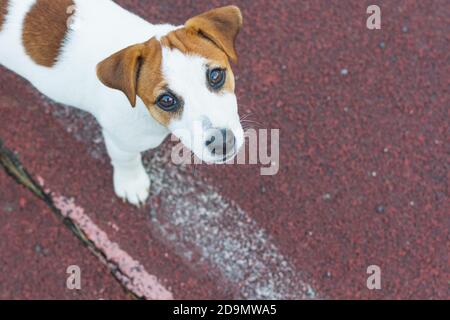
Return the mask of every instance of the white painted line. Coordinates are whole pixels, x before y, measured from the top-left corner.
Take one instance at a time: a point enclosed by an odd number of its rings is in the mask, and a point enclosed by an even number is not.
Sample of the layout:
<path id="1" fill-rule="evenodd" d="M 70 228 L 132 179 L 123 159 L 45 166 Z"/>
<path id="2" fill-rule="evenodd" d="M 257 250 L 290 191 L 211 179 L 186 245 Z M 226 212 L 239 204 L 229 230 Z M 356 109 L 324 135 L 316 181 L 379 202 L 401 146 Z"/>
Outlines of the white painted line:
<path id="1" fill-rule="evenodd" d="M 211 187 L 196 184 L 191 175 L 183 173 L 181 168 L 166 164 L 170 162 L 169 152 L 159 152 L 150 156 L 146 164 L 153 182 L 150 203 L 159 203 L 158 208 L 151 205 L 152 234 L 157 235 L 162 242 L 171 248 L 194 268 L 199 268 L 203 265 L 209 265 L 219 273 L 215 276 L 226 285 L 239 289 L 235 293 L 235 299 L 266 299 L 270 300 L 287 299 L 313 299 L 318 297 L 313 288 L 302 280 L 302 276 L 280 252 L 271 240 L 269 235 L 248 215 L 236 205 L 226 200 Z"/>
<path id="2" fill-rule="evenodd" d="M 311 299 L 318 298 L 316 291 L 304 281 L 304 277 L 279 251 L 268 234 L 237 205 L 226 200 L 212 187 L 200 185 L 179 167 L 172 165 L 169 156 L 171 152 L 159 150 L 150 157 L 146 157 L 146 164 L 152 180 L 152 186 L 150 203 L 151 233 L 170 248 L 193 268 L 207 266 L 206 270 L 227 290 L 233 290 L 236 299 Z M 107 159 L 98 126 L 91 116 L 74 109 L 57 107 L 49 104 L 50 112 L 80 141 L 88 145 L 92 156 L 101 160 Z M 155 208 L 156 203 L 160 204 Z"/>

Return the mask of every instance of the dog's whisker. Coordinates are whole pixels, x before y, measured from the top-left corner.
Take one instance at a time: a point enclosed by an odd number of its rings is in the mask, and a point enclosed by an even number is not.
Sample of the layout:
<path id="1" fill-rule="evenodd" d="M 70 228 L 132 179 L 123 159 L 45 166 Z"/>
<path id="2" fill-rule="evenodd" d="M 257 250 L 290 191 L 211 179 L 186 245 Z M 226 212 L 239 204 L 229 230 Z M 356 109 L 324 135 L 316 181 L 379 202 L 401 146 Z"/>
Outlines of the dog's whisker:
<path id="1" fill-rule="evenodd" d="M 258 121 L 252 119 L 250 118 L 254 115 L 251 112 L 245 115 L 240 118 L 240 121 L 242 125 L 245 125 L 249 123 L 253 124 L 258 126 L 258 128 L 262 128 L 263 126 L 263 124 Z"/>
<path id="2" fill-rule="evenodd" d="M 261 125 L 263 124 L 257 121 L 251 120 L 241 120 L 241 123 L 252 123 L 260 125 Z"/>
<path id="3" fill-rule="evenodd" d="M 254 115 L 251 111 L 250 113 L 248 113 L 244 115 L 240 118 L 240 120 L 244 120 L 249 118 L 253 116 Z"/>
<path id="4" fill-rule="evenodd" d="M 240 118 L 241 122 L 242 121 L 250 117 L 252 114 L 248 113 L 250 114 L 247 114 Z"/>
<path id="5" fill-rule="evenodd" d="M 251 123 L 243 122 L 245 123 L 241 123 L 242 127 L 245 129 L 254 129 L 252 130 L 258 129 L 262 129 L 263 127 L 263 125 L 259 123 Z"/>

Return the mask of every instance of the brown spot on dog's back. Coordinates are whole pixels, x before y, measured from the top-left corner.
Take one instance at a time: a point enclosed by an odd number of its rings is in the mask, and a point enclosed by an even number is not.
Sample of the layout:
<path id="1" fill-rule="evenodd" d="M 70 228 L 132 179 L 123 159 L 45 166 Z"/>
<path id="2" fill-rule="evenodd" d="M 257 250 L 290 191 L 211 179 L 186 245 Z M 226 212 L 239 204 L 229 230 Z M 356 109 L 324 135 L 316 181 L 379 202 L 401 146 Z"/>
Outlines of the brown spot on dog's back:
<path id="1" fill-rule="evenodd" d="M 74 6 L 73 0 L 37 0 L 25 18 L 22 38 L 25 49 L 27 53 L 37 64 L 48 67 L 52 67 L 55 63 L 60 53 L 61 47 L 68 30 L 68 23 L 70 15 L 74 11 L 70 8 Z"/>
<path id="2" fill-rule="evenodd" d="M 8 1 L 9 0 L 0 0 L 0 31 L 1 31 L 6 18 L 7 13 Z"/>

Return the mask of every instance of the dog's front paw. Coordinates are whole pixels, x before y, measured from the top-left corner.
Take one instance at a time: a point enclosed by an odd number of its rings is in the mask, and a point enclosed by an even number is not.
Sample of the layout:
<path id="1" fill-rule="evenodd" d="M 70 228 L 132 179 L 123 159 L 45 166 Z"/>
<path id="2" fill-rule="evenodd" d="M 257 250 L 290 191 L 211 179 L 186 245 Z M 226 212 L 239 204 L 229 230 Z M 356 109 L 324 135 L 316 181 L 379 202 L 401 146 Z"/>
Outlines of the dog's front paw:
<path id="1" fill-rule="evenodd" d="M 140 167 L 132 170 L 128 169 L 114 168 L 114 184 L 115 192 L 117 196 L 134 205 L 139 207 L 144 204 L 147 199 L 149 195 L 150 183 L 150 179 L 142 165 Z"/>

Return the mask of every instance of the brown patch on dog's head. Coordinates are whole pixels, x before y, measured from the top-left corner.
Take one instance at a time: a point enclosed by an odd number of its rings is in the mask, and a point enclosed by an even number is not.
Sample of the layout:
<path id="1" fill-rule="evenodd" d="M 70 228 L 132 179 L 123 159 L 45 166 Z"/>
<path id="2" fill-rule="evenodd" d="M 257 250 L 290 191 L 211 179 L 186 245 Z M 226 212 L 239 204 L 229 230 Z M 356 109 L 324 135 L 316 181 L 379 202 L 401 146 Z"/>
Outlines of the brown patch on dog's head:
<path id="1" fill-rule="evenodd" d="M 195 32 L 211 41 L 227 55 L 233 62 L 237 62 L 237 56 L 235 48 L 235 42 L 243 24 L 243 20 L 241 12 L 239 8 L 235 6 L 228 6 L 220 8 L 214 9 L 190 19 L 185 24 L 185 28 Z"/>
<path id="2" fill-rule="evenodd" d="M 0 31 L 2 30 L 3 24 L 6 18 L 8 5 L 8 0 L 0 0 Z"/>
<path id="3" fill-rule="evenodd" d="M 137 95 L 141 98 L 153 117 L 164 126 L 168 126 L 172 119 L 179 118 L 182 112 L 182 108 L 174 112 L 164 111 L 156 105 L 158 97 L 169 90 L 162 74 L 162 46 L 172 49 L 177 49 L 185 54 L 203 56 L 212 65 L 208 67 L 226 69 L 228 74 L 223 90 L 233 92 L 235 86 L 234 77 L 228 60 L 236 61 L 237 57 L 234 46 L 234 42 L 242 24 L 242 17 L 240 11 L 237 7 L 231 6 L 213 10 L 191 19 L 187 22 L 185 27 L 174 31 L 163 37 L 159 41 L 154 38 L 145 43 L 134 45 L 116 53 L 98 64 L 97 69 L 97 75 L 101 82 L 108 87 L 122 91 L 127 97 L 133 108 L 136 104 Z"/>
<path id="4" fill-rule="evenodd" d="M 173 31 L 161 39 L 161 44 L 165 47 L 172 49 L 176 49 L 187 55 L 197 55 L 206 58 L 213 68 L 217 67 L 226 70 L 228 75 L 223 90 L 226 91 L 233 92 L 235 88 L 235 83 L 232 70 L 226 54 L 214 44 L 191 30 L 190 30 L 184 28 Z"/>
<path id="5" fill-rule="evenodd" d="M 68 30 L 68 21 L 74 4 L 73 0 L 37 0 L 26 16 L 24 22 L 22 38 L 23 44 L 27 53 L 37 64 L 48 67 L 51 67 L 55 64 L 60 53 L 61 47 Z"/>
<path id="6" fill-rule="evenodd" d="M 161 45 L 156 39 L 152 38 L 148 42 L 131 46 L 116 53 L 101 62 L 97 66 L 97 75 L 100 81 L 108 87 L 122 91 L 127 97 L 131 105 L 135 108 L 138 95 L 150 111 L 151 115 L 161 124 L 167 126 L 174 115 L 159 109 L 156 105 L 156 101 L 160 94 L 163 93 L 166 87 L 161 71 L 161 64 L 162 60 Z"/>
<path id="7" fill-rule="evenodd" d="M 242 26 L 242 16 L 239 8 L 233 6 L 229 6 L 212 10 L 190 19 L 186 22 L 185 27 L 174 31 L 165 36 L 161 40 L 161 44 L 166 47 L 172 49 L 177 49 L 185 54 L 202 56 L 208 60 L 212 68 L 218 67 L 227 70 L 227 79 L 223 89 L 225 91 L 233 92 L 235 88 L 235 82 L 229 59 L 234 62 L 238 61 L 235 46 L 235 40 Z"/>

